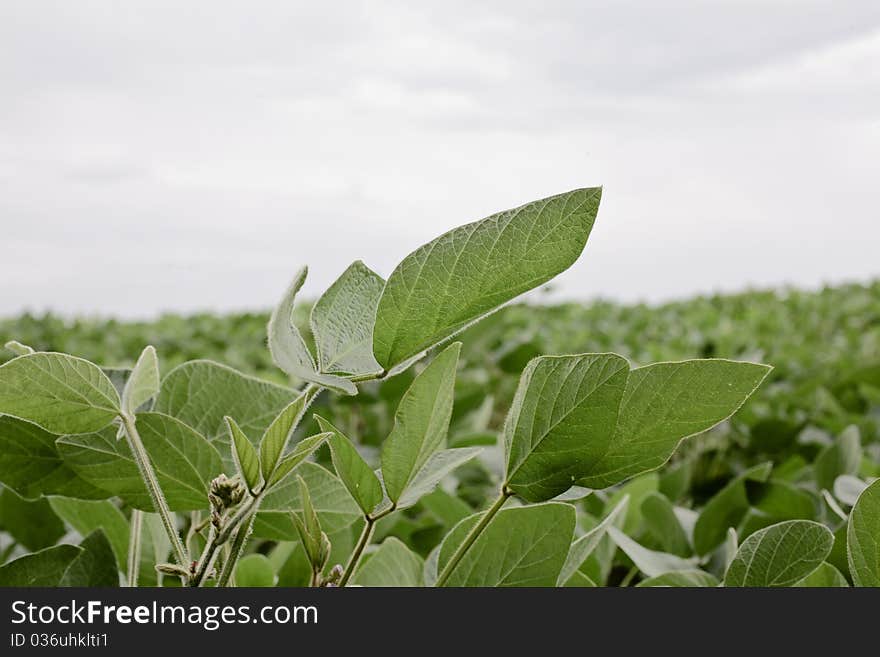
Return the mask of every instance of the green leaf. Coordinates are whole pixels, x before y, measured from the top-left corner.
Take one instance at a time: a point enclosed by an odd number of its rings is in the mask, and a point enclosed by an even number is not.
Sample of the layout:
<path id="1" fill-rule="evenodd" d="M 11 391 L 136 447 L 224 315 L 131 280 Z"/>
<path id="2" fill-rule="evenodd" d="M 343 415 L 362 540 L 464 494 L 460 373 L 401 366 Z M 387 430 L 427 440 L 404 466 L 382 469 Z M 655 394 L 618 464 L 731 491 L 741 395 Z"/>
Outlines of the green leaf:
<path id="1" fill-rule="evenodd" d="M 269 481 L 280 461 L 284 450 L 290 438 L 303 416 L 311 399 L 310 393 L 304 392 L 279 413 L 266 430 L 261 439 L 259 447 L 261 472 L 265 480 Z"/>
<path id="2" fill-rule="evenodd" d="M 171 545 L 159 515 L 155 513 L 144 513 L 142 517 L 142 529 L 140 563 L 138 582 L 138 586 L 161 586 L 163 575 L 157 572 L 154 567 L 156 563 L 162 563 L 168 560 Z"/>
<path id="3" fill-rule="evenodd" d="M 575 526 L 575 511 L 572 505 L 551 502 L 537 505 L 501 509 L 471 546 L 448 578 L 446 585 L 452 587 L 471 586 L 496 587 L 535 586 L 554 586 L 568 554 Z M 438 568 L 440 573 L 469 531 L 478 521 L 481 514 L 475 514 L 461 522 L 444 538 L 439 555 Z"/>
<path id="4" fill-rule="evenodd" d="M 833 490 L 835 479 L 842 475 L 857 475 L 862 455 L 860 436 L 858 428 L 854 426 L 848 426 L 838 437 L 834 443 L 823 449 L 816 458 L 813 465 L 816 482 L 820 490 Z"/>
<path id="5" fill-rule="evenodd" d="M 620 407 L 619 418 L 613 438 L 602 459 L 593 465 L 591 472 L 580 480 L 581 485 L 597 489 L 609 486 L 631 476 L 663 465 L 683 440 L 712 428 L 735 413 L 762 382 L 772 368 L 766 365 L 717 359 L 659 363 L 634 369 L 630 373 Z"/>
<path id="6" fill-rule="evenodd" d="M 155 348 L 148 345 L 142 352 L 125 385 L 122 395 L 122 410 L 132 415 L 139 407 L 147 402 L 159 392 L 160 386 L 159 368 Z"/>
<path id="7" fill-rule="evenodd" d="M 312 307 L 310 321 L 316 345 L 318 366 L 321 373 L 342 373 L 355 376 L 371 375 L 381 373 L 382 368 L 375 360 L 372 349 L 373 333 L 376 311 L 385 281 L 360 261 L 356 261 L 330 286 Z"/>
<path id="8" fill-rule="evenodd" d="M 81 547 L 70 545 L 60 545 L 42 550 L 16 559 L 0 567 L 0 586 L 15 587 L 53 587 L 59 585 L 70 565 L 82 551 Z"/>
<path id="9" fill-rule="evenodd" d="M 394 425 L 383 446 L 381 459 L 383 480 L 389 499 L 396 503 L 428 460 L 445 442 L 452 411 L 455 376 L 461 344 L 453 343 L 438 355 L 415 379 L 402 398 L 395 414 Z"/>
<path id="10" fill-rule="evenodd" d="M 423 585 L 423 571 L 424 563 L 422 559 L 397 538 L 389 537 L 384 540 L 378 549 L 355 573 L 352 580 L 353 584 L 368 587 L 418 587 Z"/>
<path id="11" fill-rule="evenodd" d="M 442 480 L 457 468 L 472 459 L 483 450 L 478 447 L 439 450 L 432 454 L 406 487 L 397 502 L 397 509 L 406 509 L 416 504 L 425 495 L 433 491 Z"/>
<path id="12" fill-rule="evenodd" d="M 8 416 L 0 416 L 0 481 L 23 497 L 31 499 L 44 495 L 62 495 L 70 497 L 90 499 L 104 499 L 110 494 L 95 487 L 81 478 L 64 461 L 56 446 L 57 436 L 29 422 Z"/>
<path id="13" fill-rule="evenodd" d="M 642 502 L 642 515 L 649 533 L 657 540 L 664 551 L 684 558 L 692 552 L 688 536 L 678 517 L 672 504 L 662 493 L 650 493 Z"/>
<path id="14" fill-rule="evenodd" d="M 815 571 L 803 578 L 793 585 L 796 587 L 807 587 L 830 588 L 849 587 L 849 583 L 836 567 L 824 561 Z"/>
<path id="15" fill-rule="evenodd" d="M 53 433 L 79 433 L 97 431 L 108 425 L 120 413 L 120 399 L 113 385 L 97 365 L 76 357 L 58 353 L 37 352 L 15 358 L 0 366 L 0 413 L 32 422 Z"/>
<path id="16" fill-rule="evenodd" d="M 307 485 L 311 500 L 324 531 L 331 536 L 335 533 L 350 526 L 363 517 L 361 510 L 338 478 L 324 468 L 314 463 L 304 462 L 295 471 L 303 477 Z M 266 494 L 255 521 L 254 532 L 258 536 L 275 540 L 300 540 L 290 516 L 290 512 L 300 512 L 303 508 L 296 478 L 289 477 Z"/>
<path id="17" fill-rule="evenodd" d="M 772 469 L 772 463 L 763 463 L 749 469 L 732 480 L 704 506 L 694 528 L 694 547 L 697 554 L 706 555 L 723 542 L 729 528 L 737 526 L 751 506 L 746 489 L 746 481 L 766 481 Z"/>
<path id="18" fill-rule="evenodd" d="M 517 296 L 546 282 L 570 267 L 582 253 L 598 210 L 601 188 L 576 190 L 537 201 L 454 229 L 408 255 L 391 274 L 379 302 L 373 339 L 373 352 L 381 367 L 390 370 L 442 342 Z"/>
<path id="19" fill-rule="evenodd" d="M 109 500 L 95 501 L 77 500 L 59 497 L 51 497 L 49 502 L 54 512 L 83 537 L 89 536 L 97 530 L 102 530 L 105 538 L 112 547 L 116 560 L 124 572 L 126 568 L 129 543 L 129 524 L 122 512 Z"/>
<path id="20" fill-rule="evenodd" d="M 636 587 L 715 587 L 719 585 L 718 579 L 709 573 L 699 570 L 684 570 L 674 571 L 645 579 L 638 583 Z"/>
<path id="21" fill-rule="evenodd" d="M 116 557 L 110 543 L 102 530 L 97 529 L 81 541 L 79 547 L 83 549 L 68 565 L 58 585 L 62 587 L 119 587 L 119 574 Z"/>
<path id="22" fill-rule="evenodd" d="M 280 302 L 271 315 L 267 329 L 269 349 L 273 360 L 278 367 L 290 376 L 348 395 L 357 395 L 357 389 L 353 383 L 341 377 L 318 372 L 315 362 L 298 329 L 293 322 L 293 313 L 295 297 L 305 281 L 308 270 L 305 266 L 295 276 L 293 281 Z"/>
<path id="23" fill-rule="evenodd" d="M 372 513 L 383 498 L 383 491 L 380 481 L 368 464 L 363 459 L 349 439 L 326 419 L 316 415 L 315 418 L 322 431 L 331 433 L 328 443 L 331 451 L 332 462 L 337 474 L 352 496 L 366 515 Z"/>
<path id="24" fill-rule="evenodd" d="M 321 433 L 305 438 L 298 442 L 288 454 L 281 459 L 278 466 L 269 481 L 269 486 L 271 487 L 276 485 L 280 482 L 292 471 L 302 463 L 318 449 L 330 437 L 331 433 Z"/>
<path id="25" fill-rule="evenodd" d="M 421 499 L 421 505 L 425 508 L 446 527 L 450 528 L 474 512 L 471 507 L 461 499 L 447 492 L 441 488 L 437 488 L 432 492 Z"/>
<path id="26" fill-rule="evenodd" d="M 257 491 L 263 480 L 261 473 L 259 457 L 253 444 L 247 437 L 233 419 L 226 415 L 225 420 L 227 424 L 232 444 L 232 454 L 239 473 L 251 492 Z"/>
<path id="27" fill-rule="evenodd" d="M 880 478 L 862 492 L 850 514 L 847 529 L 847 544 L 849 568 L 855 585 L 865 587 L 880 587 Z"/>
<path id="28" fill-rule="evenodd" d="M 576 483 L 594 489 L 606 488 L 639 473 L 654 469 L 665 463 L 682 440 L 713 427 L 735 412 L 769 372 L 768 366 L 722 360 L 698 360 L 655 364 L 630 371 L 624 358 L 613 354 L 587 354 L 568 356 L 548 356 L 532 359 L 523 374 L 505 425 L 504 436 L 508 455 L 506 485 L 529 502 L 545 501 L 562 493 Z"/>
<path id="29" fill-rule="evenodd" d="M 210 361 L 198 360 L 185 363 L 171 370 L 163 379 L 160 391 L 155 401 L 153 410 L 170 415 L 180 420 L 211 441 L 225 459 L 224 464 L 229 472 L 233 467 L 228 429 L 224 420 L 225 416 L 233 417 L 247 436 L 260 436 L 276 417 L 297 395 L 296 391 L 243 374 L 231 368 Z"/>
<path id="30" fill-rule="evenodd" d="M 697 558 L 684 559 L 676 555 L 647 549 L 613 526 L 609 526 L 607 530 L 612 539 L 617 545 L 633 562 L 638 569 L 648 577 L 655 577 L 673 571 L 683 571 L 692 570 L 696 567 Z"/>
<path id="31" fill-rule="evenodd" d="M 504 426 L 504 440 L 507 453 L 506 485 L 529 502 L 540 502 L 562 494 L 593 469 L 591 465 L 601 460 L 608 448 L 618 416 L 619 405 L 626 384 L 629 368 L 626 360 L 614 354 L 587 354 L 576 356 L 547 356 L 533 359 L 524 370 Z"/>
<path id="32" fill-rule="evenodd" d="M 30 501 L 23 499 L 10 489 L 1 489 L 0 494 L 0 527 L 21 545 L 32 551 L 38 550 L 52 545 L 65 535 L 64 524 L 56 515 L 45 498 Z"/>
<path id="33" fill-rule="evenodd" d="M 626 512 L 630 499 L 626 494 L 611 510 L 602 521 L 572 543 L 557 581 L 557 586 L 565 585 L 580 568 L 594 550 L 606 534 L 609 527 L 614 525 Z"/>
<path id="34" fill-rule="evenodd" d="M 219 453 L 205 438 L 175 418 L 159 413 L 143 413 L 136 416 L 136 425 L 171 510 L 182 511 L 207 508 L 208 483 L 224 469 Z M 56 443 L 63 458 L 82 478 L 96 486 L 122 498 L 137 509 L 154 511 L 151 499 L 126 441 L 116 441 L 115 429 L 111 428 L 101 432 L 71 436 L 62 436 Z"/>
<path id="35" fill-rule="evenodd" d="M 235 583 L 237 587 L 272 587 L 275 583 L 275 573 L 269 560 L 264 554 L 251 554 L 244 557 L 236 564 L 235 573 Z"/>
<path id="36" fill-rule="evenodd" d="M 755 532 L 742 543 L 735 557 L 727 570 L 724 580 L 724 586 L 755 587 L 782 587 L 791 586 L 816 570 L 830 553 L 834 539 L 832 532 L 819 523 L 803 520 L 792 520 L 776 524 Z"/>

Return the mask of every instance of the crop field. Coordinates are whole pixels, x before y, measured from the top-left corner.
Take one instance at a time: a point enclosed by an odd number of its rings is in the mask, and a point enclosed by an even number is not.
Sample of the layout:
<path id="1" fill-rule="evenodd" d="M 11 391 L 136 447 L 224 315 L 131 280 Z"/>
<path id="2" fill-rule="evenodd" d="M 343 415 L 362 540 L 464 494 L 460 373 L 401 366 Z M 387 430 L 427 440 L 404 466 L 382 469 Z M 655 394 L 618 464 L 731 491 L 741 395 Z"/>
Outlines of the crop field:
<path id="1" fill-rule="evenodd" d="M 307 272 L 301 270 L 272 314 L 164 316 L 151 323 L 25 315 L 0 321 L 0 339 L 9 343 L 0 363 L 0 585 L 15 586 L 787 586 L 880 586 L 880 280 L 813 290 L 781 289 L 703 296 L 660 305 L 504 303 L 545 284 L 580 257 L 598 208 L 598 190 L 578 190 L 463 226 L 407 256 L 386 281 L 357 261 L 315 302 L 295 299 Z M 555 239 L 530 241 L 529 235 L 542 232 Z"/>

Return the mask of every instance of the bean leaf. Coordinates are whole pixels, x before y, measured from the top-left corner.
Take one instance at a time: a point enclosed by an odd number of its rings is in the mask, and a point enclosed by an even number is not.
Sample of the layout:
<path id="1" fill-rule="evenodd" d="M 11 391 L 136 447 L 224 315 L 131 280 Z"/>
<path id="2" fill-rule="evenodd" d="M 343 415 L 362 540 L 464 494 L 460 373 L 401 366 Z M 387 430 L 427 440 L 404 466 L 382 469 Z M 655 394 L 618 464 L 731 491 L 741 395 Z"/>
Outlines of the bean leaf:
<path id="1" fill-rule="evenodd" d="M 385 284 L 384 280 L 360 261 L 356 261 L 330 286 L 312 307 L 310 321 L 316 344 L 318 367 L 321 373 L 339 373 L 348 375 L 361 376 L 381 373 L 382 369 L 372 353 L 373 330 L 378 302 Z"/>
<path id="2" fill-rule="evenodd" d="M 573 506 L 564 503 L 551 502 L 542 504 L 503 509 L 493 518 L 464 555 L 446 581 L 446 586 L 516 587 L 521 586 L 555 586 L 569 550 L 575 526 L 575 511 Z M 479 520 L 480 514 L 475 514 L 462 521 L 444 539 L 439 554 L 437 571 L 442 572 L 444 567 L 470 530 Z"/>
<path id="3" fill-rule="evenodd" d="M 379 302 L 373 338 L 373 352 L 378 363 L 387 370 L 406 363 L 433 346 L 439 344 L 520 294 L 537 287 L 569 268 L 582 253 L 598 210 L 601 188 L 576 190 L 530 203 L 457 228 L 424 245 L 406 257 L 390 275 Z"/>
<path id="4" fill-rule="evenodd" d="M 383 478 L 388 496 L 392 502 L 398 502 L 408 487 L 428 460 L 445 442 L 452 411 L 454 381 L 461 343 L 453 343 L 437 356 L 415 379 L 402 398 L 395 413 L 394 426 L 383 446 L 381 460 Z"/>
<path id="5" fill-rule="evenodd" d="M 724 586 L 757 587 L 790 587 L 816 570 L 830 553 L 834 540 L 833 533 L 820 523 L 804 520 L 792 520 L 776 524 L 758 531 L 747 538 L 740 546 L 725 575 Z"/>
<path id="6" fill-rule="evenodd" d="M 880 478 L 862 492 L 850 514 L 847 529 L 848 562 L 855 586 L 880 587 Z"/>
<path id="7" fill-rule="evenodd" d="M 122 395 L 122 410 L 127 413 L 133 414 L 141 405 L 146 403 L 158 393 L 160 386 L 159 368 L 155 348 L 148 345 L 143 351 L 126 382 Z"/>
<path id="8" fill-rule="evenodd" d="M 339 477 L 365 514 L 371 514 L 383 498 L 383 490 L 379 479 L 348 438 L 327 420 L 317 415 L 315 417 L 322 431 L 331 433 L 328 442 L 330 448 L 333 465 Z"/>
<path id="9" fill-rule="evenodd" d="M 372 587 L 418 587 L 423 585 L 423 575 L 424 561 L 397 538 L 391 537 L 384 540 L 376 552 L 358 569 L 353 578 L 352 583 L 363 586 Z"/>
<path id="10" fill-rule="evenodd" d="M 0 413 L 32 422 L 55 434 L 92 432 L 106 427 L 120 412 L 119 395 L 111 382 L 98 366 L 85 360 L 64 354 L 44 352 L 38 352 L 14 358 L 0 367 Z"/>
<path id="11" fill-rule="evenodd" d="M 268 344 L 273 360 L 278 367 L 289 375 L 307 382 L 316 384 L 344 394 L 353 395 L 357 394 L 357 390 L 353 383 L 339 376 L 319 373 L 313 357 L 293 321 L 293 313 L 295 297 L 305 281 L 308 269 L 303 267 L 295 276 L 293 281 L 280 302 L 271 315 L 268 326 Z"/>

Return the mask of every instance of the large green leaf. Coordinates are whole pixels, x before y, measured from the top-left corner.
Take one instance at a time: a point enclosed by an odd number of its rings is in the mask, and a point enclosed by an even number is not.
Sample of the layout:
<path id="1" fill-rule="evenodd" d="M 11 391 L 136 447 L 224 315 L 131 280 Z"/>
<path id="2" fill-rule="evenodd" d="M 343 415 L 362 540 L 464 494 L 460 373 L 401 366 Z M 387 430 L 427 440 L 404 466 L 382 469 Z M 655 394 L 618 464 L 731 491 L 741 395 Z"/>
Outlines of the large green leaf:
<path id="1" fill-rule="evenodd" d="M 382 448 L 382 474 L 388 496 L 392 502 L 397 502 L 433 453 L 444 445 L 452 412 L 455 375 L 461 344 L 453 343 L 437 356 L 415 379 L 401 400 L 395 414 L 394 425 Z"/>
<path id="2" fill-rule="evenodd" d="M 373 352 L 380 366 L 390 370 L 454 335 L 472 323 L 519 295 L 544 283 L 570 267 L 582 253 L 598 210 L 601 188 L 576 190 L 530 203 L 454 229 L 411 253 L 398 265 L 389 278 L 379 302 L 373 338 Z"/>
<path id="3" fill-rule="evenodd" d="M 752 467 L 733 479 L 704 506 L 695 524 L 693 537 L 695 550 L 700 555 L 708 554 L 725 540 L 728 529 L 738 525 L 751 506 L 746 486 L 749 481 L 766 482 L 772 469 L 772 463 L 764 463 Z"/>
<path id="4" fill-rule="evenodd" d="M 446 586 L 518 587 L 533 586 L 555 586 L 569 550 L 575 526 L 575 511 L 572 505 L 550 502 L 536 505 L 503 509 L 492 519 L 454 569 L 446 582 Z M 478 521 L 481 513 L 462 520 L 444 539 L 439 553 L 438 571 L 442 572 L 446 564 L 470 530 Z"/>
<path id="5" fill-rule="evenodd" d="M 63 459 L 56 446 L 56 435 L 29 422 L 8 416 L 0 416 L 0 482 L 26 498 L 35 498 L 41 495 L 62 495 L 70 497 L 90 499 L 102 499 L 107 497 L 108 493 L 83 480 Z"/>
<path id="6" fill-rule="evenodd" d="M 325 387 L 344 394 L 353 395 L 358 394 L 354 384 L 346 379 L 335 375 L 319 373 L 313 357 L 293 321 L 294 299 L 305 281 L 308 270 L 305 266 L 297 274 L 281 300 L 274 310 L 268 324 L 268 344 L 271 355 L 276 365 L 287 374 L 298 379 Z"/>
<path id="7" fill-rule="evenodd" d="M 296 391 L 244 374 L 226 366 L 207 360 L 188 361 L 173 369 L 164 377 L 153 410 L 175 417 L 191 427 L 211 441 L 223 456 L 226 467 L 230 470 L 234 467 L 231 455 L 228 431 L 224 420 L 225 416 L 233 417 L 245 434 L 253 439 L 262 435 L 281 410 L 287 406 L 297 395 Z"/>
<path id="8" fill-rule="evenodd" d="M 83 550 L 69 563 L 57 586 L 66 587 L 117 587 L 119 583 L 119 574 L 116 557 L 110 543 L 102 530 L 98 529 L 86 536 L 79 546 Z"/>
<path id="9" fill-rule="evenodd" d="M 834 539 L 832 532 L 819 523 L 803 520 L 792 520 L 776 524 L 758 531 L 747 538 L 739 548 L 725 575 L 724 586 L 755 587 L 784 587 L 793 585 L 816 570 L 830 553 Z"/>
<path id="10" fill-rule="evenodd" d="M 549 499 L 562 493 L 592 470 L 592 464 L 599 462 L 609 447 L 618 418 L 619 408 L 630 367 L 625 359 L 615 354 L 586 354 L 577 356 L 547 356 L 533 359 L 523 372 L 518 389 L 504 426 L 504 439 L 507 452 L 507 485 L 524 499 L 535 502 Z"/>
<path id="11" fill-rule="evenodd" d="M 698 360 L 655 364 L 629 371 L 626 360 L 614 354 L 587 354 L 568 356 L 547 356 L 533 359 L 523 373 L 504 428 L 505 442 L 508 455 L 506 485 L 521 497 L 534 503 L 558 496 L 576 483 L 591 488 L 604 488 L 664 464 L 683 439 L 709 429 L 734 413 L 763 380 L 770 368 L 758 364 L 720 360 Z"/>
<path id="12" fill-rule="evenodd" d="M 580 480 L 581 485 L 597 489 L 609 486 L 635 474 L 656 468 L 666 462 L 682 440 L 710 429 L 735 413 L 761 383 L 772 368 L 761 364 L 717 359 L 659 363 L 631 370 L 621 402 L 618 422 L 611 442 L 602 459 L 593 465 L 591 472 Z"/>
<path id="13" fill-rule="evenodd" d="M 159 368 L 155 348 L 148 345 L 141 354 L 124 387 L 122 395 L 122 409 L 126 412 L 132 414 L 142 405 L 146 403 L 158 393 L 160 386 Z"/>
<path id="14" fill-rule="evenodd" d="M 847 539 L 848 559 L 851 575 L 856 586 L 880 587 L 880 478 L 862 492 L 850 514 L 847 529 Z"/>
<path id="15" fill-rule="evenodd" d="M 310 462 L 305 462 L 294 471 L 306 481 L 312 502 L 324 531 L 329 535 L 348 527 L 362 518 L 362 512 L 343 484 L 338 478 L 321 466 Z M 299 537 L 289 513 L 303 511 L 298 483 L 296 477 L 289 477 L 266 495 L 261 506 L 254 525 L 255 535 L 275 540 L 299 541 Z"/>
<path id="16" fill-rule="evenodd" d="M 48 501 L 44 497 L 31 501 L 23 499 L 9 488 L 0 490 L 0 528 L 6 532 L 17 542 L 31 551 L 42 549 L 55 544 L 65 533 L 64 525 L 52 509 Z"/>
<path id="17" fill-rule="evenodd" d="M 330 286 L 312 307 L 310 321 L 316 344 L 318 367 L 322 373 L 341 373 L 357 376 L 376 374 L 382 372 L 382 368 L 376 361 L 372 351 L 373 333 L 376 311 L 385 281 L 360 261 L 356 261 Z"/>
<path id="18" fill-rule="evenodd" d="M 383 498 L 383 490 L 379 479 L 348 438 L 332 424 L 320 416 L 315 417 L 322 431 L 332 433 L 328 443 L 330 448 L 333 465 L 339 477 L 365 514 L 371 514 Z"/>
<path id="19" fill-rule="evenodd" d="M 92 432 L 106 427 L 120 412 L 119 395 L 111 382 L 96 365 L 80 358 L 58 353 L 37 352 L 15 358 L 0 367 L 0 413 L 30 421 L 55 434 Z"/>
<path id="20" fill-rule="evenodd" d="M 356 572 L 352 580 L 353 584 L 370 587 L 417 587 L 423 585 L 423 560 L 398 539 L 394 537 L 386 538 L 378 549 Z"/>
<path id="21" fill-rule="evenodd" d="M 0 586 L 17 587 L 51 587 L 58 586 L 64 577 L 68 568 L 82 551 L 81 547 L 70 545 L 59 545 L 20 557 L 0 567 Z"/>
<path id="22" fill-rule="evenodd" d="M 219 453 L 205 438 L 175 418 L 159 413 L 143 413 L 138 415 L 136 425 L 171 510 L 180 511 L 208 508 L 207 498 L 209 482 L 224 470 Z M 154 511 L 151 499 L 126 441 L 117 441 L 115 430 L 108 429 L 101 432 L 61 437 L 57 442 L 59 450 L 65 460 L 82 478 L 96 486 L 122 498 L 136 508 L 148 511 Z"/>
<path id="23" fill-rule="evenodd" d="M 83 537 L 87 537 L 97 530 L 103 530 L 104 540 L 108 541 L 122 570 L 126 571 L 129 542 L 129 525 L 128 521 L 119 509 L 109 500 L 96 501 L 78 500 L 60 497 L 52 497 L 49 501 L 54 512 Z"/>

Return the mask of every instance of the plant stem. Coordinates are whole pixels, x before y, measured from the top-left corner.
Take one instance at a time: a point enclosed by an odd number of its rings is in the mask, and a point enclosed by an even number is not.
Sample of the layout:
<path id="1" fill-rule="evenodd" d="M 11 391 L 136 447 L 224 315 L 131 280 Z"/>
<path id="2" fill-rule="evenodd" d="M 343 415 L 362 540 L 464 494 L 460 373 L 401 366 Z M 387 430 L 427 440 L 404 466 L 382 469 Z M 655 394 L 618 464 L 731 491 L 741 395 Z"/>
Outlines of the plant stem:
<path id="1" fill-rule="evenodd" d="M 338 583 L 338 587 L 344 587 L 354 573 L 366 547 L 368 546 L 374 532 L 376 522 L 396 510 L 396 505 L 392 504 L 391 506 L 373 515 L 368 513 L 365 517 L 366 523 L 357 543 Z"/>
<path id="2" fill-rule="evenodd" d="M 133 454 L 153 503 L 154 507 L 161 519 L 179 565 L 188 567 L 188 557 L 175 524 L 174 518 L 169 508 L 153 468 L 135 425 L 135 418 L 124 412 L 121 417 L 130 448 Z"/>
<path id="3" fill-rule="evenodd" d="M 194 587 L 201 586 L 208 574 L 215 558 L 217 550 L 228 541 L 232 534 L 248 517 L 254 514 L 262 499 L 263 491 L 254 496 L 235 513 L 232 517 L 227 520 L 222 529 L 218 533 L 212 525 L 206 546 L 204 550 L 195 574 L 191 580 L 190 585 Z"/>
<path id="4" fill-rule="evenodd" d="M 243 550 L 244 546 L 251 531 L 254 518 L 256 514 L 254 513 L 240 526 L 233 539 L 229 557 L 224 564 L 217 583 L 217 587 L 223 587 L 227 586 L 234 572 L 235 566 Z"/>
<path id="5" fill-rule="evenodd" d="M 449 560 L 439 575 L 435 584 L 436 588 L 444 586 L 454 570 L 470 548 L 505 503 L 513 494 L 512 492 L 503 487 L 499 496 L 488 510 L 484 513 L 479 521 L 470 531 Z"/>
<path id="6" fill-rule="evenodd" d="M 139 569 L 141 553 L 141 540 L 143 520 L 143 513 L 137 509 L 132 509 L 130 521 L 130 529 L 129 546 L 127 568 L 128 587 L 137 587 L 138 583 Z"/>

